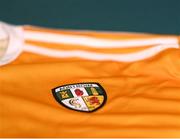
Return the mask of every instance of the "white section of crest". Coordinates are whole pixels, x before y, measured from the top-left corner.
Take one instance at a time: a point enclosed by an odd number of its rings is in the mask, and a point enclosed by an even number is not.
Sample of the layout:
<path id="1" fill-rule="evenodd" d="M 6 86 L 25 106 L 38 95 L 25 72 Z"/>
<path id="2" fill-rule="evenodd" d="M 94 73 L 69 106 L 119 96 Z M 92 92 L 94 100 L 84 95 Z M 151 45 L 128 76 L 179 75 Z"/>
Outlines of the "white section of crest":
<path id="1" fill-rule="evenodd" d="M 0 23 L 1 30 L 4 30 L 7 34 L 9 42 L 8 43 L 8 47 L 5 53 L 1 59 L 0 57 L 0 66 L 3 65 L 7 64 L 13 61 L 19 56 L 23 49 L 23 47 L 22 49 L 24 41 L 23 36 L 23 31 L 22 27 L 19 27 L 11 25 L 1 22 Z"/>
<path id="2" fill-rule="evenodd" d="M 62 100 L 62 104 L 63 103 L 67 106 L 73 109 L 78 110 L 89 111 L 89 110 L 85 103 L 81 97 L 75 97 L 77 98 L 73 98 Z M 77 102 L 82 106 L 80 107 L 76 107 L 70 104 L 69 101 L 74 99 L 79 99 L 77 101 L 75 100 Z"/>
<path id="3" fill-rule="evenodd" d="M 70 35 L 58 34 L 44 32 L 32 31 L 28 31 L 27 29 L 24 33 L 24 35 L 25 39 L 30 40 L 37 41 L 41 41 L 51 43 L 69 44 L 74 45 L 79 45 L 86 46 L 94 48 L 119 48 L 136 47 L 140 47 L 149 45 L 166 44 L 178 44 L 178 39 L 175 37 L 170 37 L 152 38 L 141 39 L 123 40 L 115 40 L 99 39 L 91 37 L 85 36 Z"/>
<path id="4" fill-rule="evenodd" d="M 96 84 L 92 84 L 92 87 L 100 87 Z"/>
<path id="5" fill-rule="evenodd" d="M 75 92 L 76 89 L 81 89 L 79 90 L 83 91 L 83 95 L 81 96 L 89 96 L 87 92 L 84 87 L 77 87 L 79 88 L 74 88 L 70 89 L 74 97 L 78 97 Z"/>
<path id="6" fill-rule="evenodd" d="M 179 48 L 179 45 L 177 44 L 169 44 L 159 45 L 140 51 L 132 53 L 124 54 L 112 54 L 98 53 L 86 51 L 77 50 L 69 51 L 55 50 L 47 48 L 44 48 L 27 44 L 26 45 L 24 48 L 24 51 L 51 57 L 58 58 L 67 58 L 76 57 L 85 59 L 102 61 L 105 60 L 109 60 L 123 62 L 131 62 L 145 59 L 153 56 L 159 53 L 164 50 L 168 49 L 169 48 Z"/>

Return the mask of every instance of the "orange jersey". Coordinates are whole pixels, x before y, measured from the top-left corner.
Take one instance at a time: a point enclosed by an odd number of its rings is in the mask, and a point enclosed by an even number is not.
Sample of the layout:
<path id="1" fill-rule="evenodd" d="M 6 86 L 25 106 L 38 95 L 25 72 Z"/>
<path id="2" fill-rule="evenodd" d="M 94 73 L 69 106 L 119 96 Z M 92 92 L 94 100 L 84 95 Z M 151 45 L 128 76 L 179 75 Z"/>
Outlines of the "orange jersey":
<path id="1" fill-rule="evenodd" d="M 0 111 L 0 137 L 180 137 L 180 57 L 179 40 L 178 36 L 172 35 L 165 35 L 138 33 L 93 31 L 85 30 L 83 31 L 50 29 L 31 26 L 12 26 L 1 22 L 0 27 Z M 54 88 L 54 97 L 52 90 Z"/>

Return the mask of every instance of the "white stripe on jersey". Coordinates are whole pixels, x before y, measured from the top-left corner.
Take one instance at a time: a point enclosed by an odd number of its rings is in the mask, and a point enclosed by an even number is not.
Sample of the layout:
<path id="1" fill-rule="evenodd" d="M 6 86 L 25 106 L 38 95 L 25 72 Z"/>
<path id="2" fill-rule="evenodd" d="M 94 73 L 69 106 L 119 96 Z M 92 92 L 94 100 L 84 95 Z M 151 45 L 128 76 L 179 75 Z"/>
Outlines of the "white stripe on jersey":
<path id="1" fill-rule="evenodd" d="M 175 37 L 170 37 L 152 38 L 141 39 L 125 40 L 113 40 L 101 39 L 85 36 L 70 35 L 58 34 L 43 32 L 34 31 L 30 31 L 26 30 L 24 33 L 24 35 L 25 39 L 29 40 L 46 42 L 53 43 L 68 44 L 75 45 L 79 45 L 86 46 L 94 48 L 125 48 L 132 47 L 130 48 L 137 47 L 141 47 L 153 45 L 164 44 L 178 44 L 178 39 Z"/>
<path id="2" fill-rule="evenodd" d="M 177 44 L 169 44 L 159 45 L 140 51 L 132 53 L 124 54 L 108 54 L 91 52 L 87 51 L 77 50 L 66 51 L 60 50 L 55 50 L 48 48 L 44 48 L 28 44 L 26 44 L 25 48 L 24 46 L 24 51 L 47 56 L 57 58 L 70 58 L 75 57 L 87 59 L 92 60 L 99 60 L 97 61 L 109 60 L 123 62 L 131 62 L 140 60 L 148 58 L 153 56 L 159 53 L 164 50 L 168 49 L 169 48 L 179 48 L 179 45 Z"/>

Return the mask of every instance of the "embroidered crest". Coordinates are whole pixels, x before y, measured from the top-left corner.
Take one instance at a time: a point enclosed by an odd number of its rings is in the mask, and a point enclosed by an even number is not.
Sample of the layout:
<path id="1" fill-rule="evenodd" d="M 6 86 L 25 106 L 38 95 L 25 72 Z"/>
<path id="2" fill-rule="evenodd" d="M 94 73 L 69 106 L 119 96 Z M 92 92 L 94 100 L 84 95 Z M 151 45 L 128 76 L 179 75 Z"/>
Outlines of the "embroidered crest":
<path id="1" fill-rule="evenodd" d="M 107 98 L 105 90 L 102 87 L 99 83 L 79 83 L 75 84 L 71 84 L 60 86 L 56 88 L 52 89 L 53 95 L 58 102 L 64 106 L 70 109 L 78 111 L 87 112 L 92 112 L 102 107 L 105 103 Z"/>

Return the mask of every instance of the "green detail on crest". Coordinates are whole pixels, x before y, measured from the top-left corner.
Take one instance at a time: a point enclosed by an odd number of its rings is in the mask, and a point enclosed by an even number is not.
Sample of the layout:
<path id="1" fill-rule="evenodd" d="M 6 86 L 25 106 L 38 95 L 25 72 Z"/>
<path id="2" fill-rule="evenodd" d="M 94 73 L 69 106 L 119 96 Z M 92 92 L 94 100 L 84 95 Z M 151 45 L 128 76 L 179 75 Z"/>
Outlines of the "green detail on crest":
<path id="1" fill-rule="evenodd" d="M 69 89 L 61 91 L 58 93 L 59 95 L 60 100 L 68 99 L 69 98 L 73 98 L 74 97 L 70 90 L 71 89 Z"/>
<path id="2" fill-rule="evenodd" d="M 102 95 L 103 94 L 103 90 L 102 90 L 98 87 L 85 87 L 85 89 L 89 95 L 89 96 L 94 95 Z"/>

